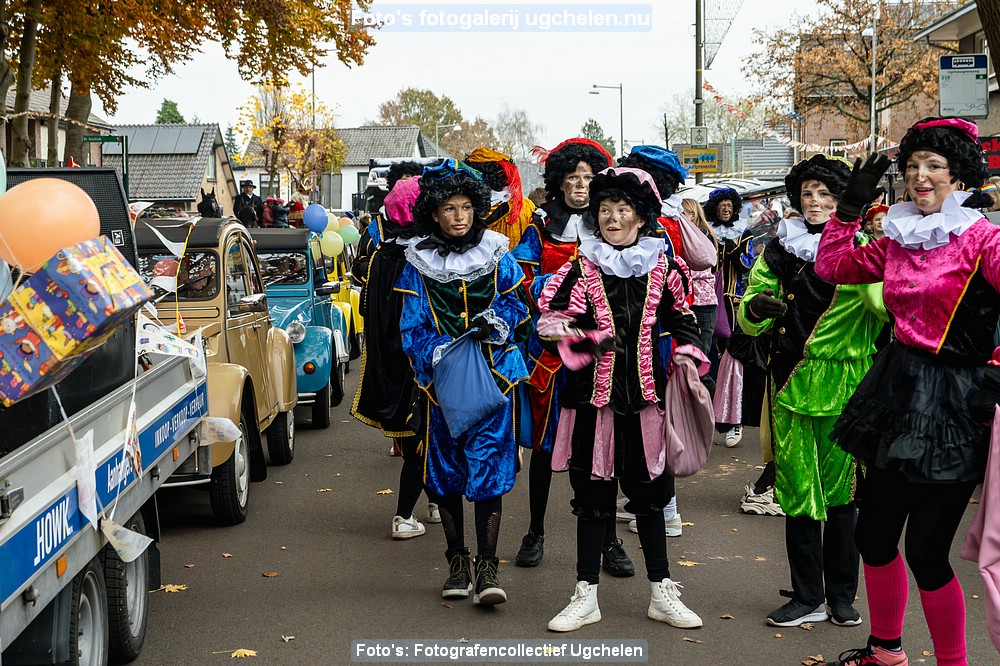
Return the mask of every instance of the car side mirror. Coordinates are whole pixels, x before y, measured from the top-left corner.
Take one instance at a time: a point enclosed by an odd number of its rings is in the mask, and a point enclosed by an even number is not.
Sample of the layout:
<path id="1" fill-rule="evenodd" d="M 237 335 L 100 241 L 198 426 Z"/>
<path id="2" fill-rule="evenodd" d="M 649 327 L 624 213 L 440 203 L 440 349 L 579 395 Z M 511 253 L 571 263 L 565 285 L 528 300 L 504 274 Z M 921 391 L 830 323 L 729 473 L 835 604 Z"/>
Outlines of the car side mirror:
<path id="1" fill-rule="evenodd" d="M 250 313 L 267 313 L 268 309 L 267 298 L 265 294 L 255 294 L 242 297 L 239 302 L 229 310 L 239 314 Z"/>
<path id="2" fill-rule="evenodd" d="M 320 296 L 331 295 L 339 293 L 342 285 L 338 282 L 327 282 L 317 288 L 315 293 Z"/>

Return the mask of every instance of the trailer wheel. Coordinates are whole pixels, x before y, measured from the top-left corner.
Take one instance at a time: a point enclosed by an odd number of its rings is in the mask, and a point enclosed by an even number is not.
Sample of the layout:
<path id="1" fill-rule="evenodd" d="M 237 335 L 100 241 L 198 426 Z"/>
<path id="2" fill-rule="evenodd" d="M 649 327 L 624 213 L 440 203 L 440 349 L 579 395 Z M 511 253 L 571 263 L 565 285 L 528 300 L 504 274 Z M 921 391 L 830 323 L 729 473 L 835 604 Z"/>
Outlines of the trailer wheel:
<path id="1" fill-rule="evenodd" d="M 149 552 L 148 548 L 137 558 L 131 562 L 123 562 L 109 543 L 103 551 L 104 573 L 108 599 L 109 643 L 111 662 L 119 664 L 128 663 L 136 659 L 141 651 L 147 629 L 149 577 Z M 127 529 L 146 535 L 145 526 L 141 511 L 138 511 L 125 525 Z"/>
<path id="2" fill-rule="evenodd" d="M 69 647 L 70 663 L 81 666 L 102 666 L 108 662 L 109 634 L 107 611 L 107 594 L 103 572 L 99 558 L 95 556 L 73 580 L 70 613 Z"/>
<path id="3" fill-rule="evenodd" d="M 250 459 L 249 452 L 250 422 L 245 412 L 241 411 L 239 427 L 240 433 L 233 455 L 223 464 L 213 469 L 210 487 L 210 497 L 213 516 L 217 524 L 227 526 L 237 525 L 245 521 L 248 513 L 249 486 L 250 480 Z"/>
<path id="4" fill-rule="evenodd" d="M 293 461 L 294 455 L 294 444 L 295 428 L 294 417 L 291 411 L 286 412 L 279 412 L 266 431 L 269 457 L 271 463 L 277 465 L 286 465 Z"/>

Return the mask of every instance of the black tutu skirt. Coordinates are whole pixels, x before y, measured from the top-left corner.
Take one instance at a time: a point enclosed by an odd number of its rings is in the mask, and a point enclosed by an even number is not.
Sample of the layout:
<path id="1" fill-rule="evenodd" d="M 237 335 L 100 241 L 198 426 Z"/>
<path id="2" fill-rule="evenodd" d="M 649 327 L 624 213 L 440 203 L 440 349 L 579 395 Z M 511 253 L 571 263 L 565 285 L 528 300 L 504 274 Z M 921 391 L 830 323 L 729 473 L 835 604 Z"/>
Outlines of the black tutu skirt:
<path id="1" fill-rule="evenodd" d="M 990 437 L 989 425 L 973 420 L 968 411 L 967 401 L 970 394 L 980 386 L 986 366 L 962 366 L 942 364 L 939 359 L 927 353 L 914 350 L 896 341 L 882 351 L 846 406 L 830 435 L 842 448 L 867 464 L 883 469 L 900 471 L 910 482 L 933 483 L 981 481 L 984 473 Z"/>

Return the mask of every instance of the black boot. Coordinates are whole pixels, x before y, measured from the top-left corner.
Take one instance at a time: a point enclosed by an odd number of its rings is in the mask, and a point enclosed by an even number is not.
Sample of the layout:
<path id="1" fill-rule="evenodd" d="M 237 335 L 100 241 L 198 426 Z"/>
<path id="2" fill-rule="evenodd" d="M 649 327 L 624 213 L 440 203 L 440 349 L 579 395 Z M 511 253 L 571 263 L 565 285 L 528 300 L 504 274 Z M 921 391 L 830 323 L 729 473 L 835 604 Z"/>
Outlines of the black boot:
<path id="1" fill-rule="evenodd" d="M 539 565 L 543 557 L 544 547 L 544 535 L 535 533 L 529 529 L 527 534 L 523 537 L 521 546 L 515 558 L 515 565 L 522 567 L 535 567 Z"/>
<path id="2" fill-rule="evenodd" d="M 450 574 L 443 586 L 442 593 L 442 598 L 467 598 L 473 587 L 471 568 L 471 558 L 468 548 L 458 550 L 447 550 L 446 555 L 449 562 L 449 568 Z"/>
<path id="3" fill-rule="evenodd" d="M 506 593 L 499 584 L 498 569 L 499 560 L 495 557 L 489 558 L 477 557 L 475 564 L 475 594 L 473 600 L 475 604 L 493 606 L 507 601 Z"/>
<path id="4" fill-rule="evenodd" d="M 611 575 L 617 577 L 630 577 L 635 575 L 634 565 L 623 548 L 623 543 L 621 539 L 616 539 L 615 541 L 607 544 L 603 547 L 602 554 L 602 568 Z"/>

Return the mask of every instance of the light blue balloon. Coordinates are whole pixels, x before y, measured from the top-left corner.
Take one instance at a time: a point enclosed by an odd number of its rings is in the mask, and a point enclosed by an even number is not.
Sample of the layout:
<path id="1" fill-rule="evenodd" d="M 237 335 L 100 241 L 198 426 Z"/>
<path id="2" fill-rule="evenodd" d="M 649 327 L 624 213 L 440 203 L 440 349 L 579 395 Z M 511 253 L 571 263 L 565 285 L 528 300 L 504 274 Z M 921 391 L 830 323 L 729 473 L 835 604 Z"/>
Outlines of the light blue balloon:
<path id="1" fill-rule="evenodd" d="M 4 260 L 0 259 L 0 302 L 5 301 L 10 294 L 13 286 L 12 282 L 12 278 L 9 266 Z"/>

